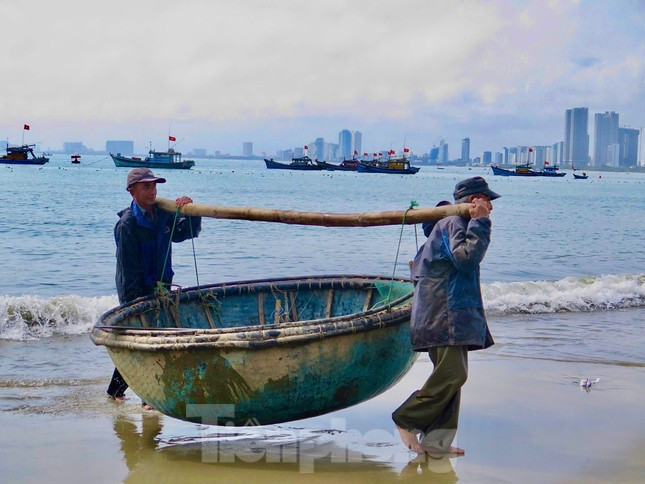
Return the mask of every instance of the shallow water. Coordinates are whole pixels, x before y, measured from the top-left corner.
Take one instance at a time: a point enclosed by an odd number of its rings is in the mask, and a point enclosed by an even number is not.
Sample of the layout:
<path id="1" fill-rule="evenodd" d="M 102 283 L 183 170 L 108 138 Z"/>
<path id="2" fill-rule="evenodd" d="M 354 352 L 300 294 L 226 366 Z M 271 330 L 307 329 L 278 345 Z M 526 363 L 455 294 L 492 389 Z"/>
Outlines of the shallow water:
<path id="1" fill-rule="evenodd" d="M 127 169 L 117 169 L 101 157 L 84 157 L 81 165 L 72 166 L 61 156 L 43 167 L 0 167 L 0 200 L 7 209 L 0 219 L 0 410 L 4 429 L 0 442 L 11 458 L 0 460 L 0 474 L 10 481 L 35 481 L 47 474 L 55 481 L 81 476 L 97 481 L 145 481 L 153 476 L 207 479 L 216 464 L 218 477 L 240 480 L 266 479 L 265 470 L 285 479 L 387 481 L 395 478 L 482 482 L 555 481 L 601 475 L 621 459 L 619 450 L 644 443 L 632 423 L 642 416 L 642 386 L 644 382 L 645 248 L 641 240 L 645 227 L 645 174 L 593 173 L 589 180 L 495 178 L 484 169 L 424 167 L 416 176 L 385 176 L 350 173 L 299 173 L 266 170 L 261 162 L 198 161 L 195 170 L 163 173 L 169 183 L 159 186 L 159 196 L 170 198 L 188 193 L 199 203 L 337 212 L 407 209 L 412 199 L 427 207 L 450 195 L 457 180 L 482 174 L 503 197 L 494 203 L 492 244 L 482 267 L 484 300 L 496 346 L 473 355 L 470 379 L 465 388 L 459 439 L 473 449 L 466 458 L 419 462 L 403 449 L 393 431 L 389 414 L 430 372 L 430 362 L 424 355 L 398 385 L 371 401 L 328 415 L 280 426 L 231 430 L 178 422 L 154 413 L 142 413 L 136 395 L 119 407 L 106 400 L 104 392 L 113 366 L 103 348 L 93 346 L 86 334 L 101 313 L 117 304 L 114 286 L 114 245 L 112 234 L 117 212 L 130 202 L 123 185 Z M 205 219 L 203 233 L 195 242 L 198 271 L 201 283 L 258 278 L 318 274 L 393 274 L 401 227 L 355 228 L 321 228 Z M 173 246 L 175 282 L 184 286 L 196 285 L 192 248 L 188 242 Z M 424 237 L 410 225 L 403 232 L 395 275 L 407 276 L 407 265 Z M 581 378 L 601 378 L 588 394 L 577 386 Z M 610 451 L 602 447 L 608 438 L 621 441 Z M 71 454 L 51 453 L 51 445 L 66 447 Z M 27 468 L 19 463 L 32 456 L 37 464 Z M 315 462 L 315 474 L 301 468 Z"/>

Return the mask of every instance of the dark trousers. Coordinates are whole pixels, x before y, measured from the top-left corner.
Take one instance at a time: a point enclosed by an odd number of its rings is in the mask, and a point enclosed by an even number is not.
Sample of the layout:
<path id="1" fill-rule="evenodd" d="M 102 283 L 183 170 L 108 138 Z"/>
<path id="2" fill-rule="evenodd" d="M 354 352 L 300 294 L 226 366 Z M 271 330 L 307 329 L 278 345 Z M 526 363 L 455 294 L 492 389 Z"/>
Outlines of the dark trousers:
<path id="1" fill-rule="evenodd" d="M 434 366 L 433 372 L 421 389 L 414 392 L 392 415 L 394 422 L 401 428 L 416 433 L 421 433 L 423 443 L 435 447 L 449 447 L 456 433 L 458 424 L 460 400 L 460 389 L 466 381 L 468 372 L 468 351 L 466 346 L 452 346 L 448 347 L 430 348 L 429 354 Z"/>
<path id="2" fill-rule="evenodd" d="M 123 378 L 117 368 L 115 368 L 112 378 L 107 390 L 108 395 L 115 398 L 122 397 L 127 389 L 128 385 Z"/>

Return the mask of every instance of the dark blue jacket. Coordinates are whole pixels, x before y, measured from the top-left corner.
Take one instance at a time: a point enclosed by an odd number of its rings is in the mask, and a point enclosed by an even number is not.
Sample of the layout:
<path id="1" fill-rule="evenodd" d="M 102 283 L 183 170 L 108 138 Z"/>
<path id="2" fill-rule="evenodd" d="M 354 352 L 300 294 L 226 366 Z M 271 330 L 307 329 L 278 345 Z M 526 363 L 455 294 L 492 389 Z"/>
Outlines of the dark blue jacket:
<path id="1" fill-rule="evenodd" d="M 412 269 L 412 278 L 415 282 L 415 287 L 412 312 L 412 348 L 417 351 L 425 351 L 433 347 L 466 345 L 469 350 L 481 349 L 493 345 L 493 340 L 488 329 L 481 296 L 479 266 L 485 254 L 490 241 L 491 223 L 489 218 L 468 219 L 456 216 L 450 216 L 430 224 L 424 224 L 424 230 L 428 238 L 415 257 Z"/>
<path id="2" fill-rule="evenodd" d="M 173 274 L 172 267 L 170 241 L 172 231 L 172 242 L 181 242 L 191 238 L 191 225 L 193 237 L 197 237 L 201 229 L 201 217 L 178 217 L 173 233 L 172 228 L 175 214 L 153 207 L 154 221 L 145 217 L 141 209 L 133 200 L 130 207 L 118 213 L 120 218 L 115 227 L 114 232 L 116 247 L 116 286 L 120 304 L 154 293 L 157 281 L 167 284 L 172 283 Z M 164 263 L 168 251 L 168 258 L 163 275 Z"/>

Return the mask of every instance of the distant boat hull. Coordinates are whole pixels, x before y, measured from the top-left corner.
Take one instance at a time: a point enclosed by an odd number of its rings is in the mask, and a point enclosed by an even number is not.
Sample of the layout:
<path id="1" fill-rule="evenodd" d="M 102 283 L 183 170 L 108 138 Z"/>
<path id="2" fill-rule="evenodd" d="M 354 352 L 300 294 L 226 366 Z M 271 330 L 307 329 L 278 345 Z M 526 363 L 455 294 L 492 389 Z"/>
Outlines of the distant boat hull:
<path id="1" fill-rule="evenodd" d="M 350 163 L 343 162 L 337 165 L 323 161 L 315 161 L 318 165 L 323 167 L 323 169 L 331 171 L 358 171 L 357 163 L 348 162 Z"/>
<path id="2" fill-rule="evenodd" d="M 45 157 L 41 157 L 33 159 L 23 160 L 17 160 L 7 159 L 0 157 L 0 163 L 4 164 L 21 165 L 43 165 L 50 161 Z"/>
<path id="3" fill-rule="evenodd" d="M 494 175 L 503 176 L 518 176 L 529 177 L 544 176 L 542 172 L 537 172 L 532 170 L 526 171 L 518 172 L 514 170 L 509 170 L 501 168 L 497 166 L 491 166 Z"/>
<path id="4" fill-rule="evenodd" d="M 320 171 L 324 169 L 323 167 L 316 164 L 303 164 L 283 163 L 277 162 L 271 159 L 264 159 L 267 169 L 283 169 L 288 170 L 311 171 Z"/>
<path id="5" fill-rule="evenodd" d="M 110 154 L 116 167 L 132 167 L 130 168 L 144 167 L 158 169 L 191 169 L 196 163 L 192 160 L 185 160 L 178 162 L 157 162 L 145 159 L 143 160 L 136 160 L 132 158 L 111 154 Z"/>
<path id="6" fill-rule="evenodd" d="M 389 168 L 366 164 L 358 162 L 358 172 L 363 173 L 375 173 L 398 174 L 416 174 L 420 169 L 420 167 L 415 167 L 411 166 L 408 168 Z"/>
<path id="7" fill-rule="evenodd" d="M 4 164 L 21 165 L 43 165 L 49 161 L 49 158 L 44 156 L 36 157 L 33 151 L 34 144 L 30 145 L 26 145 L 9 147 L 5 149 L 7 153 L 6 155 L 0 157 L 0 163 Z"/>
<path id="8" fill-rule="evenodd" d="M 579 175 L 574 173 L 573 175 L 574 179 L 588 179 L 588 175 L 584 174 L 585 175 Z"/>

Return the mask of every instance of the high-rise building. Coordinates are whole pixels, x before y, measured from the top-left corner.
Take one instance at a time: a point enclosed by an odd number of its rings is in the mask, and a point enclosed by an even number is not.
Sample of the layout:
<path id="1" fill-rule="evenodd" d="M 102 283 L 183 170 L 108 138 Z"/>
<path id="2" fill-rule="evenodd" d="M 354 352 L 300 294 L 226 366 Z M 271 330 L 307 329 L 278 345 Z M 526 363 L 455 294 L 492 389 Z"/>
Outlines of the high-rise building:
<path id="1" fill-rule="evenodd" d="M 636 166 L 638 162 L 639 131 L 638 129 L 626 128 L 618 128 L 618 139 L 620 147 L 619 162 L 619 166 Z"/>
<path id="2" fill-rule="evenodd" d="M 134 145 L 133 141 L 123 140 L 107 140 L 106 143 L 106 152 L 115 154 L 119 153 L 124 156 L 132 156 L 134 153 Z"/>
<path id="3" fill-rule="evenodd" d="M 505 165 L 506 165 L 510 164 L 509 153 L 509 148 L 505 147 L 503 147 L 503 159 L 502 163 Z"/>
<path id="4" fill-rule="evenodd" d="M 78 141 L 79 142 L 63 142 L 63 151 L 68 154 L 87 154 L 91 152 L 82 142 Z"/>
<path id="5" fill-rule="evenodd" d="M 338 145 L 340 149 L 340 156 L 344 158 L 351 158 L 352 154 L 353 154 L 352 149 L 352 136 L 350 130 L 344 129 L 339 132 L 339 140 Z"/>
<path id="6" fill-rule="evenodd" d="M 444 141 L 442 140 L 439 146 L 439 153 L 438 162 L 441 163 L 447 163 L 449 159 L 449 153 L 448 144 Z"/>
<path id="7" fill-rule="evenodd" d="M 316 138 L 316 140 L 312 143 L 313 147 L 313 156 L 310 154 L 309 156 L 315 159 L 324 160 L 325 158 L 325 143 L 324 138 Z M 311 148 L 310 151 L 311 154 Z"/>
<path id="8" fill-rule="evenodd" d="M 618 161 L 618 154 L 616 148 L 610 146 L 618 143 L 618 127 L 619 117 L 618 113 L 613 112 L 595 113 L 593 165 L 598 166 L 607 165 L 614 166 L 613 163 Z"/>
<path id="9" fill-rule="evenodd" d="M 430 149 L 429 156 L 428 155 L 429 162 L 433 163 L 437 163 L 439 158 L 439 149 L 438 147 L 434 147 Z"/>
<path id="10" fill-rule="evenodd" d="M 488 151 L 484 151 L 482 157 L 482 164 L 486 166 L 487 166 L 491 165 L 492 159 L 492 152 Z M 462 148 L 462 152 L 463 154 L 463 150 Z"/>
<path id="11" fill-rule="evenodd" d="M 253 143 L 251 142 L 243 142 L 243 156 L 248 157 L 253 156 Z"/>
<path id="12" fill-rule="evenodd" d="M 582 107 L 565 110 L 565 117 L 564 148 L 563 158 L 563 162 L 575 166 L 576 168 L 588 165 L 589 155 L 588 113 L 588 108 Z"/>
<path id="13" fill-rule="evenodd" d="M 494 155 L 494 161 L 496 165 L 501 165 L 503 162 L 503 156 L 502 152 L 496 152 Z"/>
<path id="14" fill-rule="evenodd" d="M 463 139 L 462 138 L 461 151 L 461 161 L 465 162 L 469 162 L 470 160 L 470 139 L 471 138 L 467 137 Z"/>
<path id="15" fill-rule="evenodd" d="M 362 133 L 359 131 L 356 131 L 352 132 L 352 150 L 358 153 L 359 157 L 362 153 Z"/>

